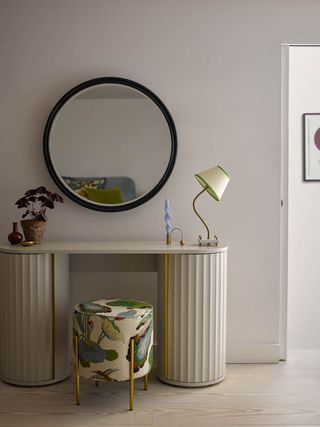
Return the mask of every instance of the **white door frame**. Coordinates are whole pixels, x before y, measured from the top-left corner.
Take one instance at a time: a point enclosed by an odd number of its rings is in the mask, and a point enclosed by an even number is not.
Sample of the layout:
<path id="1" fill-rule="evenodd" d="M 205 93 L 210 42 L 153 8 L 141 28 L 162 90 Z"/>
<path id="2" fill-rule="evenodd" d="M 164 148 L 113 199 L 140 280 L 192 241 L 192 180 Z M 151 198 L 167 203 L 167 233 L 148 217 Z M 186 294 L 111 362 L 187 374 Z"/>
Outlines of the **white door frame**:
<path id="1" fill-rule="evenodd" d="M 287 317 L 288 295 L 288 165 L 288 137 L 289 87 L 289 49 L 290 45 L 282 43 L 281 48 L 281 165 L 280 212 L 280 296 L 279 335 L 280 351 L 279 360 L 286 360 L 287 356 Z"/>

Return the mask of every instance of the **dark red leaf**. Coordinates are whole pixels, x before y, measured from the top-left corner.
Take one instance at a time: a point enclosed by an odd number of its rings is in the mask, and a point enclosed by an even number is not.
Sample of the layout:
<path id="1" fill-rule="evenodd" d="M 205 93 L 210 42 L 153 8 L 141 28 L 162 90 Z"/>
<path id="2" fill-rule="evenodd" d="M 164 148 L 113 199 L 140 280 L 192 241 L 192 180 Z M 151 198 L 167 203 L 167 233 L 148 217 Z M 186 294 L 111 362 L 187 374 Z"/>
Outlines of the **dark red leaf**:
<path id="1" fill-rule="evenodd" d="M 46 202 L 48 200 L 46 196 L 39 196 L 38 199 L 38 201 L 42 202 Z"/>
<path id="2" fill-rule="evenodd" d="M 54 204 L 53 201 L 52 201 L 48 199 L 46 199 L 46 200 L 42 202 L 41 206 L 44 207 L 48 207 L 46 208 L 52 209 L 54 208 Z"/>
<path id="3" fill-rule="evenodd" d="M 35 193 L 42 194 L 47 194 L 47 189 L 43 186 L 38 187 L 35 191 L 37 192 Z"/>
<path id="4" fill-rule="evenodd" d="M 31 196 L 37 194 L 37 190 L 35 189 L 31 189 L 33 190 L 28 190 L 25 194 L 25 196 Z"/>
<path id="5" fill-rule="evenodd" d="M 23 208 L 27 207 L 31 204 L 26 200 L 25 199 L 23 200 L 22 199 L 18 200 L 15 204 L 18 206 L 19 210 L 21 208 Z"/>
<path id="6" fill-rule="evenodd" d="M 29 202 L 36 202 L 37 201 L 37 197 L 35 196 L 29 196 L 28 199 Z"/>
<path id="7" fill-rule="evenodd" d="M 56 193 L 54 193 L 53 196 L 53 200 L 55 200 L 55 201 L 63 203 L 64 201 L 62 197 Z"/>

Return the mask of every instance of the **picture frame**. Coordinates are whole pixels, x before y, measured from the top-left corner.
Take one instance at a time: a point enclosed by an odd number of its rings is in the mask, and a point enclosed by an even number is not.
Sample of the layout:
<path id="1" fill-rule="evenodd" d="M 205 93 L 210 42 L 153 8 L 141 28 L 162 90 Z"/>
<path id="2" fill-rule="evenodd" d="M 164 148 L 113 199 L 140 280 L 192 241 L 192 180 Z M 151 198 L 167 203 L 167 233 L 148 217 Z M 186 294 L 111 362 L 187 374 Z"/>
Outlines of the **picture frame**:
<path id="1" fill-rule="evenodd" d="M 303 175 L 304 181 L 320 181 L 320 113 L 303 113 L 303 135 L 304 145 L 303 152 L 304 156 L 303 163 L 304 174 Z"/>

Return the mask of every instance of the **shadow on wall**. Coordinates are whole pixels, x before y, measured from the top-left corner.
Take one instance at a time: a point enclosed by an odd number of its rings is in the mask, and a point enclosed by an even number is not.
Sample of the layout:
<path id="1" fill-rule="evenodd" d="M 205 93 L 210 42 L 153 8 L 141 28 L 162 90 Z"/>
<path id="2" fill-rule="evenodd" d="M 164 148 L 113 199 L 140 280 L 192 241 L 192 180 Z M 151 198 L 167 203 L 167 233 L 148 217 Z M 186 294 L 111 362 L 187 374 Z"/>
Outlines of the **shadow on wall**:
<path id="1" fill-rule="evenodd" d="M 156 338 L 157 312 L 157 255 L 70 255 L 70 320 L 76 303 L 101 299 L 120 298 L 144 300 L 150 303 L 154 306 L 154 311 L 155 343 L 157 342 Z"/>

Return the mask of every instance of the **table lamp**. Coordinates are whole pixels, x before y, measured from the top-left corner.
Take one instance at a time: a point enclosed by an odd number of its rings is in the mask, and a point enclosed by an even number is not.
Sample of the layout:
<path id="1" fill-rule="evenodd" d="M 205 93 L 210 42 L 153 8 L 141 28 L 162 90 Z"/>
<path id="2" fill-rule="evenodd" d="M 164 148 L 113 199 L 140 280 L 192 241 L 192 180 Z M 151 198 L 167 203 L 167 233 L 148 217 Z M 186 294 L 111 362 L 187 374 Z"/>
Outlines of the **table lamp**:
<path id="1" fill-rule="evenodd" d="M 204 225 L 207 231 L 207 238 L 203 239 L 200 235 L 198 241 L 200 246 L 203 245 L 209 245 L 218 246 L 219 240 L 215 234 L 213 239 L 211 238 L 210 231 L 208 226 L 204 220 L 200 215 L 196 209 L 195 203 L 199 196 L 206 192 L 210 194 L 216 201 L 220 201 L 221 198 L 228 184 L 230 179 L 228 173 L 220 166 L 216 166 L 212 168 L 204 171 L 195 175 L 195 177 L 202 186 L 204 188 L 196 196 L 193 201 L 193 208 L 196 214 Z"/>

